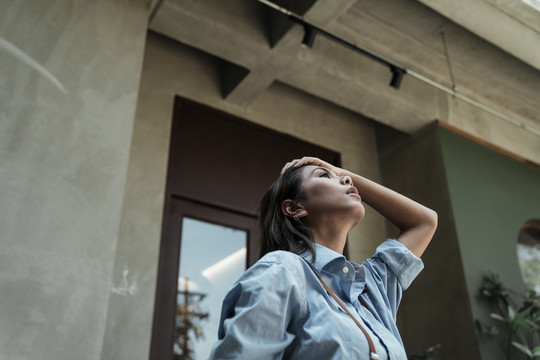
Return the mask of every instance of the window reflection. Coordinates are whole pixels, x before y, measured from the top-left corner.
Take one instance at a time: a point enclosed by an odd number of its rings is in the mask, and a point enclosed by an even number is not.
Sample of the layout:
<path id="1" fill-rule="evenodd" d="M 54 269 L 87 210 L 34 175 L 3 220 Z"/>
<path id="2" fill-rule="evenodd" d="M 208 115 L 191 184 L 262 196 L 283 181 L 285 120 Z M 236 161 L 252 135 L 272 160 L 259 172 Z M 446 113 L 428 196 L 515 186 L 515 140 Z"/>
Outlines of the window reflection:
<path id="1" fill-rule="evenodd" d="M 227 291 L 237 278 L 244 272 L 246 265 L 246 256 L 247 232 L 185 217 L 182 221 L 182 232 L 178 286 L 176 325 L 174 351 L 174 360 L 185 359 L 208 359 L 212 345 L 216 342 L 221 309 L 221 303 Z"/>

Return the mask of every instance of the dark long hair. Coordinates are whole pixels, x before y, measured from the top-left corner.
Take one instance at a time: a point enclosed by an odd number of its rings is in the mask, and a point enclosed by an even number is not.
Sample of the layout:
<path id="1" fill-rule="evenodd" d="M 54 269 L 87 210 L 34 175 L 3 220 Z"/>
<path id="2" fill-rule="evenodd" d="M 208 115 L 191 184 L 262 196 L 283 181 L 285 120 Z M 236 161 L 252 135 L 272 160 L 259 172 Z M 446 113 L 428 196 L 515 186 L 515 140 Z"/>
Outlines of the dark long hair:
<path id="1" fill-rule="evenodd" d="M 292 217 L 285 215 L 282 210 L 282 202 L 288 199 L 293 200 L 298 200 L 303 199 L 305 195 L 302 186 L 302 175 L 298 168 L 294 168 L 290 167 L 273 183 L 262 198 L 259 209 L 259 224 L 261 236 L 261 245 L 260 258 L 270 251 L 281 250 L 289 251 L 297 254 L 301 254 L 307 250 L 311 252 L 313 261 L 315 258 L 315 254 L 312 234 L 309 228 L 303 225 Z"/>

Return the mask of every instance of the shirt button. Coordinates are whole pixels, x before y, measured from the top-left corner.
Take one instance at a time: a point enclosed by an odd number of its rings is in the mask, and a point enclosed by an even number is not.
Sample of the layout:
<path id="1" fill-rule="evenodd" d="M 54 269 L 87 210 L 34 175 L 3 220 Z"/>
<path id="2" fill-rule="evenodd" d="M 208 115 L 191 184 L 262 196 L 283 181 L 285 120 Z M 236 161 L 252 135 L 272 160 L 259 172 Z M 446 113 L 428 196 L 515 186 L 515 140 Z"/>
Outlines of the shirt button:
<path id="1" fill-rule="evenodd" d="M 349 272 L 349 268 L 348 267 L 344 267 L 343 270 L 344 273 L 348 273 Z"/>

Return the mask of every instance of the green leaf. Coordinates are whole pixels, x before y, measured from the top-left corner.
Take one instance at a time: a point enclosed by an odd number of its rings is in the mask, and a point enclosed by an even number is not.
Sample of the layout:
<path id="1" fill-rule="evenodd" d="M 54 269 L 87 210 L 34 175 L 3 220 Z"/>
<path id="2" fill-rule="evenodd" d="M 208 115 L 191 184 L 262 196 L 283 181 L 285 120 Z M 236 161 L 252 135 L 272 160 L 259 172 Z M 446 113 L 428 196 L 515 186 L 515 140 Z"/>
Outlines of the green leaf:
<path id="1" fill-rule="evenodd" d="M 532 349 L 533 355 L 534 356 L 540 356 L 540 346 L 537 346 Z"/>
<path id="2" fill-rule="evenodd" d="M 513 345 L 518 349 L 525 353 L 527 356 L 531 357 L 533 356 L 533 352 L 526 346 L 523 344 L 519 343 L 515 341 L 512 341 L 512 345 Z"/>
<path id="3" fill-rule="evenodd" d="M 525 319 L 525 320 L 531 329 L 531 331 L 534 331 L 540 329 L 540 328 L 539 324 L 535 323 L 535 322 L 528 319 Z"/>
<path id="4" fill-rule="evenodd" d="M 487 329 L 487 335 L 490 336 L 494 336 L 498 334 L 499 334 L 499 330 L 496 326 L 492 325 L 491 327 Z"/>
<path id="5" fill-rule="evenodd" d="M 494 325 L 489 326 L 484 326 L 481 321 L 475 319 L 475 323 L 478 333 L 482 335 L 489 336 L 493 336 L 498 334 L 499 332 L 498 328 Z"/>
<path id="6" fill-rule="evenodd" d="M 512 320 L 512 324 L 513 323 L 526 329 L 529 329 L 529 326 L 527 322 L 523 317 L 519 316 L 517 316 Z"/>
<path id="7" fill-rule="evenodd" d="M 508 316 L 510 321 L 514 320 L 515 316 L 515 311 L 512 307 L 512 306 L 509 305 L 508 308 Z"/>
<path id="8" fill-rule="evenodd" d="M 491 313 L 490 316 L 491 318 L 502 321 L 506 322 L 507 320 L 498 314 L 494 313 Z"/>

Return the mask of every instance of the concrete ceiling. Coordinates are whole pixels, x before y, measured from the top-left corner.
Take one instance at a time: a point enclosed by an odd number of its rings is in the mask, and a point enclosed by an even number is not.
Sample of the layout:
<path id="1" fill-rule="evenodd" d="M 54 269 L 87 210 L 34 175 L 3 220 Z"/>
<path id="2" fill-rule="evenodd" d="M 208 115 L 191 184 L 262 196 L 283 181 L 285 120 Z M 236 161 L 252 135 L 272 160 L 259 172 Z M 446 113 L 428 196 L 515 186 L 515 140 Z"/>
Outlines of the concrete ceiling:
<path id="1" fill-rule="evenodd" d="M 441 0 L 418 0 L 458 24 L 534 67 L 540 70 L 540 0 L 455 0 L 451 1 Z M 537 8 L 530 5 L 536 3 Z"/>
<path id="2" fill-rule="evenodd" d="M 450 88 L 455 84 L 460 93 L 521 121 L 526 125 L 538 129 L 540 122 L 538 95 L 540 91 L 540 67 L 538 46 L 539 27 L 538 14 L 514 4 L 520 0 L 477 0 L 435 1 L 419 0 L 296 0 L 291 10 L 303 14 L 304 18 L 348 40 Z M 307 49 L 300 46 L 304 32 L 301 26 L 293 24 L 274 10 L 254 0 L 155 0 L 156 11 L 149 25 L 150 29 L 223 60 L 223 96 L 232 103 L 246 107 L 275 81 L 297 88 L 405 132 L 412 132 L 434 120 L 447 118 L 447 94 L 407 75 L 399 90 L 389 87 L 391 75 L 390 69 L 318 35 L 312 48 Z M 448 61 L 452 65 L 453 79 L 449 72 Z M 500 30 L 492 24 L 504 24 Z"/>

